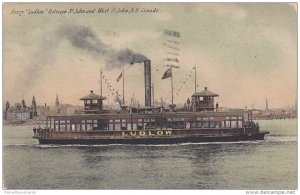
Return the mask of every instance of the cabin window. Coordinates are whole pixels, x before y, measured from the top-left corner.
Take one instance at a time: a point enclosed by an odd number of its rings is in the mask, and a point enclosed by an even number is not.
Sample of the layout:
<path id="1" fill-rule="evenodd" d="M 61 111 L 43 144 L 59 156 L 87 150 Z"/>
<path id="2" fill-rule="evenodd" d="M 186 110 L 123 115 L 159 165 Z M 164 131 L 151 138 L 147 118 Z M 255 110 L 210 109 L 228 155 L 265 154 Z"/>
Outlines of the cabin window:
<path id="1" fill-rule="evenodd" d="M 230 123 L 232 123 L 230 121 L 226 121 L 225 125 L 227 128 L 232 126 L 231 125 Z"/>
<path id="2" fill-rule="evenodd" d="M 192 128 L 191 127 L 191 123 L 190 122 L 186 122 L 185 124 L 185 128 L 188 129 Z"/>
<path id="3" fill-rule="evenodd" d="M 190 127 L 192 128 L 196 128 L 197 126 L 197 122 L 192 122 L 194 123 L 191 123 Z"/>
<path id="4" fill-rule="evenodd" d="M 69 123 L 66 127 L 66 130 L 69 131 L 70 131 L 70 127 Z"/>
<path id="5" fill-rule="evenodd" d="M 242 128 L 243 127 L 242 122 L 243 121 L 239 121 L 235 122 L 235 127 L 240 128 Z"/>
<path id="6" fill-rule="evenodd" d="M 86 131 L 85 124 L 81 124 L 81 129 L 85 131 Z"/>
<path id="7" fill-rule="evenodd" d="M 86 102 L 87 104 L 91 104 L 91 100 L 87 100 Z"/>
<path id="8" fill-rule="evenodd" d="M 196 125 L 196 127 L 198 127 L 202 128 L 202 122 L 197 122 Z"/>
<path id="9" fill-rule="evenodd" d="M 60 125 L 60 131 L 65 131 L 66 130 L 65 125 Z"/>
<path id="10" fill-rule="evenodd" d="M 121 125 L 119 124 L 115 124 L 115 130 L 121 130 Z"/>
<path id="11" fill-rule="evenodd" d="M 88 131 L 91 131 L 92 130 L 91 126 L 92 128 L 91 124 L 87 124 L 86 128 L 87 126 L 86 130 Z"/>
<path id="12" fill-rule="evenodd" d="M 109 124 L 109 130 L 113 130 L 113 124 Z"/>
<path id="13" fill-rule="evenodd" d="M 50 126 L 53 127 L 54 125 L 54 120 L 50 119 Z"/>
<path id="14" fill-rule="evenodd" d="M 131 130 L 137 130 L 137 124 L 133 124 L 133 129 Z"/>
<path id="15" fill-rule="evenodd" d="M 143 128 L 143 124 L 142 123 L 138 123 L 138 128 L 137 126 L 138 130 L 142 130 Z"/>
<path id="16" fill-rule="evenodd" d="M 203 122 L 202 126 L 205 128 L 208 128 L 209 126 L 209 122 Z"/>
<path id="17" fill-rule="evenodd" d="M 75 124 L 72 124 L 71 127 L 71 131 L 75 131 Z"/>
<path id="18" fill-rule="evenodd" d="M 97 104 L 98 102 L 98 100 L 92 100 L 93 105 L 94 104 Z"/>
<path id="19" fill-rule="evenodd" d="M 210 128 L 215 128 L 216 127 L 216 123 L 213 121 L 211 121 L 210 124 Z"/>

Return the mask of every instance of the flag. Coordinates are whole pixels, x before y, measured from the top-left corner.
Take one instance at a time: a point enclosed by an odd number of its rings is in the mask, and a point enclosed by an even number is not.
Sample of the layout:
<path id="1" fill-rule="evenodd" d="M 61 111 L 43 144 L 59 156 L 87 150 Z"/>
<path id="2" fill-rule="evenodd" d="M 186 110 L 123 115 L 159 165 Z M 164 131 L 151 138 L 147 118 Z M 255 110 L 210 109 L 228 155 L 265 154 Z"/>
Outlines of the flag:
<path id="1" fill-rule="evenodd" d="M 122 71 L 121 74 L 118 76 L 117 81 L 118 83 L 119 81 L 122 77 Z"/>
<path id="2" fill-rule="evenodd" d="M 170 67 L 169 69 L 164 72 L 166 73 L 164 73 L 162 78 L 160 79 L 165 79 L 171 77 L 172 77 L 172 71 Z"/>

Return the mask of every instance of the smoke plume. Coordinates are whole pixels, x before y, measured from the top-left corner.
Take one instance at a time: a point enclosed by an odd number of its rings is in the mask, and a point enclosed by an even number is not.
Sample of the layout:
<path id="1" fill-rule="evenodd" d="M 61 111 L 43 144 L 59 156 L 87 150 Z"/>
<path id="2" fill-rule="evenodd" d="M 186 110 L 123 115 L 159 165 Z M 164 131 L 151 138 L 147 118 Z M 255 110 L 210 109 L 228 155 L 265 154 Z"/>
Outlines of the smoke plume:
<path id="1" fill-rule="evenodd" d="M 17 85 L 21 88 L 28 86 L 33 85 L 36 81 L 45 76 L 45 68 L 46 66 L 50 67 L 54 63 L 56 55 L 56 51 L 59 45 L 63 41 L 68 41 L 73 48 L 78 49 L 89 54 L 96 60 L 100 60 L 100 59 L 105 61 L 105 68 L 109 69 L 122 67 L 125 65 L 132 65 L 135 63 L 140 63 L 148 59 L 147 57 L 128 48 L 117 50 L 108 45 L 101 40 L 97 36 L 90 28 L 80 25 L 69 24 L 67 25 L 59 26 L 59 28 L 47 32 L 43 34 L 42 39 L 39 40 L 36 46 L 36 50 L 32 53 L 31 62 L 24 69 L 18 80 L 21 82 Z"/>
<path id="2" fill-rule="evenodd" d="M 140 63 L 148 59 L 147 57 L 139 53 L 136 53 L 130 49 L 126 48 L 127 49 L 116 50 L 111 47 L 98 38 L 92 30 L 87 27 L 78 25 L 69 25 L 59 32 L 60 36 L 69 40 L 73 47 L 81 49 L 91 54 L 97 59 L 104 58 L 106 62 L 106 68 L 110 69 L 112 68 L 116 68 L 124 66 L 125 64 L 129 64 Z"/>

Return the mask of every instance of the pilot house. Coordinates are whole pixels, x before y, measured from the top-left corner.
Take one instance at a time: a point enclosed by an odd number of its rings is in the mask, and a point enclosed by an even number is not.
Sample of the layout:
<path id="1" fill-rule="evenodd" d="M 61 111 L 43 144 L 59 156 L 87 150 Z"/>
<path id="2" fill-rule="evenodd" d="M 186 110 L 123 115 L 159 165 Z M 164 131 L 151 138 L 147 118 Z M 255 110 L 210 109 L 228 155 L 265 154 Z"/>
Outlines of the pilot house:
<path id="1" fill-rule="evenodd" d="M 215 110 L 214 103 L 214 98 L 220 96 L 217 94 L 207 90 L 207 87 L 205 87 L 203 91 L 199 92 L 195 92 L 192 96 L 192 100 L 193 106 L 194 111 L 213 111 Z M 217 108 L 217 105 L 216 106 Z"/>
<path id="2" fill-rule="evenodd" d="M 93 114 L 102 113 L 103 111 L 103 100 L 106 100 L 106 97 L 101 96 L 94 93 L 93 94 L 93 90 L 91 90 L 89 95 L 86 96 L 79 99 L 84 101 L 84 112 L 87 114 Z"/>

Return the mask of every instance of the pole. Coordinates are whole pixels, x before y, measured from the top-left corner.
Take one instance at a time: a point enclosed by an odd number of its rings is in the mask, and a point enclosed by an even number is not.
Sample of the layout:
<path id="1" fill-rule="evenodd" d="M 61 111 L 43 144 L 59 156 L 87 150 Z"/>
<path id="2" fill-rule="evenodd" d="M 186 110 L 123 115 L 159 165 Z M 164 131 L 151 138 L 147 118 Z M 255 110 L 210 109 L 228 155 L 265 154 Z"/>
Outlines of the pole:
<path id="1" fill-rule="evenodd" d="M 172 71 L 173 67 L 171 65 L 171 82 L 172 96 L 172 108 L 173 106 L 173 75 Z"/>
<path id="2" fill-rule="evenodd" d="M 154 108 L 154 84 L 152 82 L 152 95 L 153 105 L 152 105 Z"/>
<path id="3" fill-rule="evenodd" d="M 100 94 L 102 97 L 102 69 L 100 69 Z"/>
<path id="4" fill-rule="evenodd" d="M 195 94 L 197 89 L 196 82 L 196 65 L 195 67 Z"/>
<path id="5" fill-rule="evenodd" d="M 125 101 L 124 92 L 124 76 L 125 78 L 124 71 L 124 67 L 123 70 L 123 105 L 125 105 Z"/>

